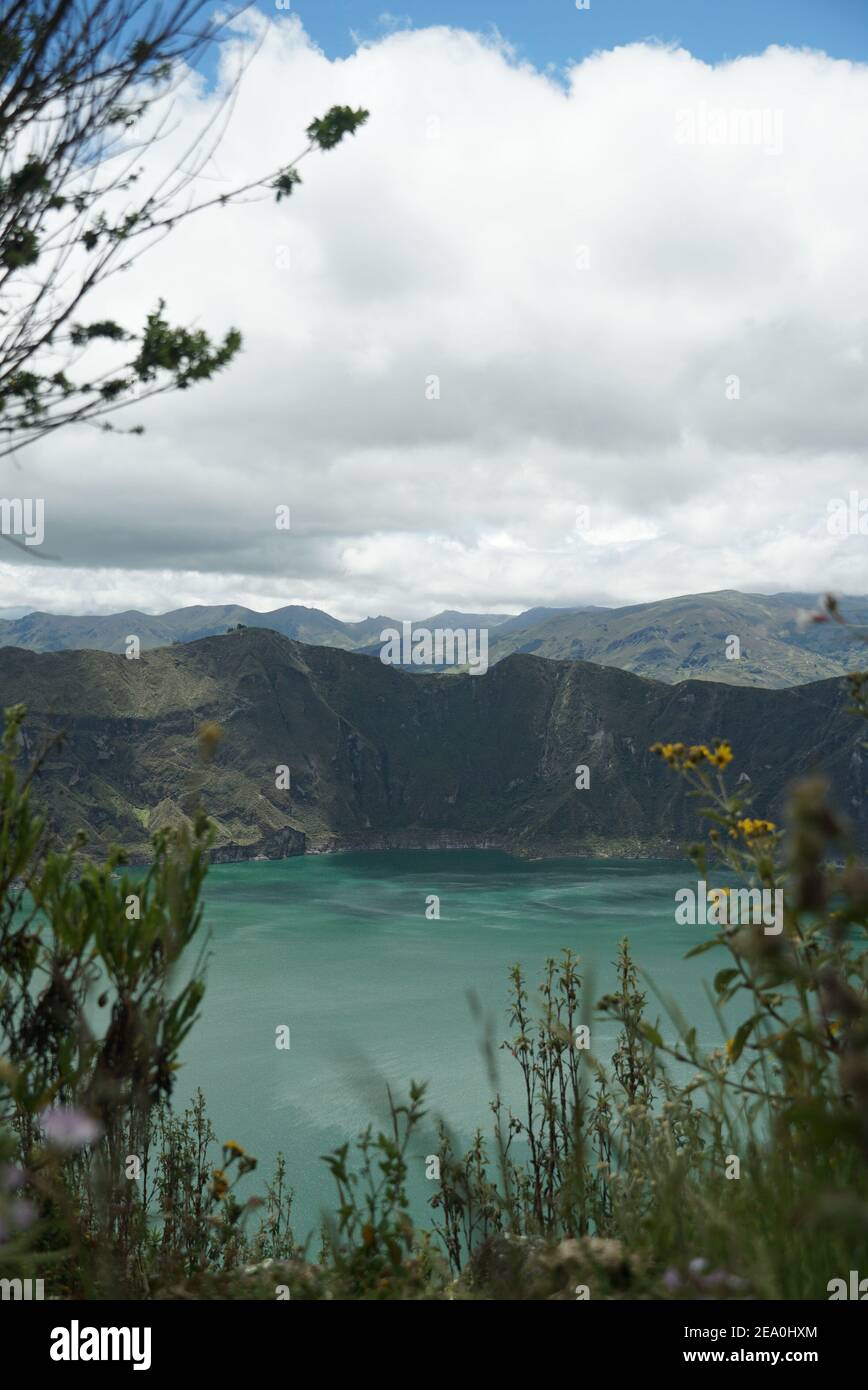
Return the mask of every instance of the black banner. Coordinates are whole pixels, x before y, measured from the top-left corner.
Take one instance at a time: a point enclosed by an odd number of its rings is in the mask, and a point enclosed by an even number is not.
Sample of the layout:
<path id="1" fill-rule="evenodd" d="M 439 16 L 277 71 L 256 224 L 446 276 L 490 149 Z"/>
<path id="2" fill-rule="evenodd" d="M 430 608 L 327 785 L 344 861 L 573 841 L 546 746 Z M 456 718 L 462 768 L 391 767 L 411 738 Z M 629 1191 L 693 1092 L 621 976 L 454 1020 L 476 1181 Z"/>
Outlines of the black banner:
<path id="1" fill-rule="evenodd" d="M 0 1324 L 6 1356 L 14 1344 L 20 1347 L 31 1370 L 55 1378 L 136 1372 L 159 1376 L 193 1370 L 220 1376 L 243 1374 L 247 1383 L 255 1367 L 264 1373 L 269 1362 L 290 1371 L 300 1351 L 319 1351 L 330 1370 L 343 1352 L 358 1368 L 371 1334 L 427 1339 L 433 1335 L 445 1352 L 450 1343 L 443 1340 L 459 1329 L 465 1338 L 485 1336 L 485 1354 L 497 1362 L 500 1347 L 509 1355 L 524 1322 L 527 1332 L 568 1330 L 574 1368 L 668 1374 L 676 1368 L 702 1376 L 710 1368 L 760 1367 L 771 1372 L 795 1367 L 828 1373 L 856 1364 L 864 1349 L 865 1311 L 849 1300 L 825 1302 L 646 1302 L 577 1300 L 575 1307 L 509 1313 L 502 1340 L 490 1340 L 504 1310 L 495 1304 L 465 1308 L 378 1307 L 373 1301 L 353 1305 L 303 1301 L 233 1302 L 67 1303 L 11 1300 L 0 1302 Z M 350 1331 L 349 1339 L 336 1341 L 336 1329 Z M 427 1351 L 421 1361 L 431 1366 Z"/>

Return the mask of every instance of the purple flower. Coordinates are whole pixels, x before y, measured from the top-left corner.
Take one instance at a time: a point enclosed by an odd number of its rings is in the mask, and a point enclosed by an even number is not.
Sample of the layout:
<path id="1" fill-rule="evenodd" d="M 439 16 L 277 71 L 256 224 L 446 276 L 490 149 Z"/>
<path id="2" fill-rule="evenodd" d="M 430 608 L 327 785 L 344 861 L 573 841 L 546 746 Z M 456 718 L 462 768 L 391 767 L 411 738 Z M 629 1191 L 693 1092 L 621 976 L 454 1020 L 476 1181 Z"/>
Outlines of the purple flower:
<path id="1" fill-rule="evenodd" d="M 662 1281 L 665 1287 L 671 1292 L 676 1291 L 681 1285 L 681 1278 L 677 1270 L 673 1268 L 668 1268 L 663 1275 Z"/>
<path id="2" fill-rule="evenodd" d="M 85 1112 L 70 1109 L 56 1108 L 42 1112 L 40 1119 L 49 1144 L 54 1148 L 67 1152 L 73 1152 L 95 1142 L 102 1133 L 102 1128 L 98 1122 Z"/>
<path id="3" fill-rule="evenodd" d="M 11 1223 L 14 1229 L 22 1231 L 28 1228 L 36 1218 L 36 1206 L 28 1199 L 20 1199 L 13 1204 L 11 1211 Z"/>
<path id="4" fill-rule="evenodd" d="M 5 1208 L 0 1214 L 0 1244 L 6 1243 L 14 1234 L 27 1229 L 36 1218 L 36 1207 L 32 1202 L 26 1199 L 22 1199 Z"/>
<path id="5" fill-rule="evenodd" d="M 696 1257 L 689 1262 L 688 1269 L 690 1274 L 694 1276 L 700 1275 L 704 1272 L 708 1265 L 708 1261 L 703 1257 Z"/>
<path id="6" fill-rule="evenodd" d="M 23 1168 L 13 1164 L 2 1164 L 0 1168 L 0 1190 L 11 1192 L 16 1190 L 24 1185 L 27 1176 Z"/>

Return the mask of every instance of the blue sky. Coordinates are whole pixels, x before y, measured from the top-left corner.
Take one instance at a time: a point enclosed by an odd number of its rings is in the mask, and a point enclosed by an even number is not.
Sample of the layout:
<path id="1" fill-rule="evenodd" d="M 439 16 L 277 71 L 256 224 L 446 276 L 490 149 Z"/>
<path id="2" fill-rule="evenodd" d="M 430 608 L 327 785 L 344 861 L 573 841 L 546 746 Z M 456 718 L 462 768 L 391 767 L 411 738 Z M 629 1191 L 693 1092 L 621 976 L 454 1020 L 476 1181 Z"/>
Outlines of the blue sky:
<path id="1" fill-rule="evenodd" d="M 677 41 L 696 56 L 712 62 L 762 50 L 774 43 L 819 48 L 836 57 L 868 60 L 868 0 L 654 0 L 592 0 L 589 10 L 576 10 L 575 0 L 456 0 L 410 0 L 409 5 L 392 0 L 292 0 L 293 11 L 300 16 L 307 31 L 331 58 L 353 52 L 357 38 L 374 38 L 385 31 L 380 16 L 391 14 L 398 23 L 418 27 L 444 24 L 485 32 L 495 27 L 517 48 L 519 55 L 541 69 L 551 64 L 557 68 L 592 51 L 653 37 L 667 42 Z M 273 14 L 274 0 L 259 0 L 260 8 Z"/>

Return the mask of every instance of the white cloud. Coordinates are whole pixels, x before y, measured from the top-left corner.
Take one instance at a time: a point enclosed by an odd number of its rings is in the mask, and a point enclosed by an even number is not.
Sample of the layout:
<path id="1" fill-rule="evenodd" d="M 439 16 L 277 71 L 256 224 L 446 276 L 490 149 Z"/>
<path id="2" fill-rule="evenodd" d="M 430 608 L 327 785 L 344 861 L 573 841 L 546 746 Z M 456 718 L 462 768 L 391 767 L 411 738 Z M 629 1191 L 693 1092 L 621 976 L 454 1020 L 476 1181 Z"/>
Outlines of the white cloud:
<path id="1" fill-rule="evenodd" d="M 343 617 L 644 599 L 715 588 L 865 590 L 866 537 L 828 535 L 826 502 L 857 487 L 868 498 L 868 337 L 867 185 L 858 175 L 868 135 L 868 67 L 780 48 L 712 68 L 683 52 L 642 44 L 595 55 L 569 71 L 565 87 L 516 62 L 507 47 L 449 28 L 394 32 L 333 63 L 308 42 L 296 18 L 276 20 L 251 67 L 207 187 L 215 191 L 287 161 L 310 118 L 337 102 L 369 107 L 370 123 L 337 150 L 302 164 L 303 184 L 287 202 L 218 210 L 181 226 L 95 303 L 134 324 L 164 295 L 173 321 L 194 320 L 215 333 L 236 322 L 245 334 L 245 355 L 217 382 L 131 412 L 149 431 L 141 440 L 65 432 L 0 474 L 2 495 L 46 498 L 46 545 L 62 566 L 2 558 L 0 604 L 74 611 L 173 607 L 185 602 L 314 603 Z M 197 85 L 185 98 L 190 123 L 215 100 Z M 180 149 L 181 129 L 152 152 L 158 164 Z M 274 530 L 274 507 L 291 504 L 292 532 Z M 576 508 L 589 507 L 590 529 L 575 534 Z"/>

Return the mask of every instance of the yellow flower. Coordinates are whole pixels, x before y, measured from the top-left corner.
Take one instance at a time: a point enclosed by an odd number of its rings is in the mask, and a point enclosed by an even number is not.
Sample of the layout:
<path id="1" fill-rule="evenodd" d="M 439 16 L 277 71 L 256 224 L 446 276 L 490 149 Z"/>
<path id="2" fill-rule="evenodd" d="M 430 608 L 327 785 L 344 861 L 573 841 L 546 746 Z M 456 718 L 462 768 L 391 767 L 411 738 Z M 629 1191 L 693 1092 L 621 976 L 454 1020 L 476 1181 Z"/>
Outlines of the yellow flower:
<path id="1" fill-rule="evenodd" d="M 218 1199 L 222 1198 L 228 1190 L 229 1185 L 226 1179 L 225 1175 L 221 1169 L 213 1169 L 212 1178 L 211 1194 Z"/>
<path id="2" fill-rule="evenodd" d="M 737 822 L 737 827 L 747 840 L 772 834 L 776 829 L 775 823 L 761 819 L 743 818 Z"/>
<path id="3" fill-rule="evenodd" d="M 244 1149 L 234 1141 L 229 1141 L 224 1146 L 224 1152 L 229 1152 L 235 1156 L 242 1157 L 245 1153 Z"/>
<path id="4" fill-rule="evenodd" d="M 687 746 L 683 743 L 654 743 L 649 750 L 660 756 L 671 766 L 682 771 L 693 770 L 704 762 L 721 769 L 727 766 L 733 756 L 731 747 L 726 741 L 716 741 L 713 753 L 706 744 Z"/>

